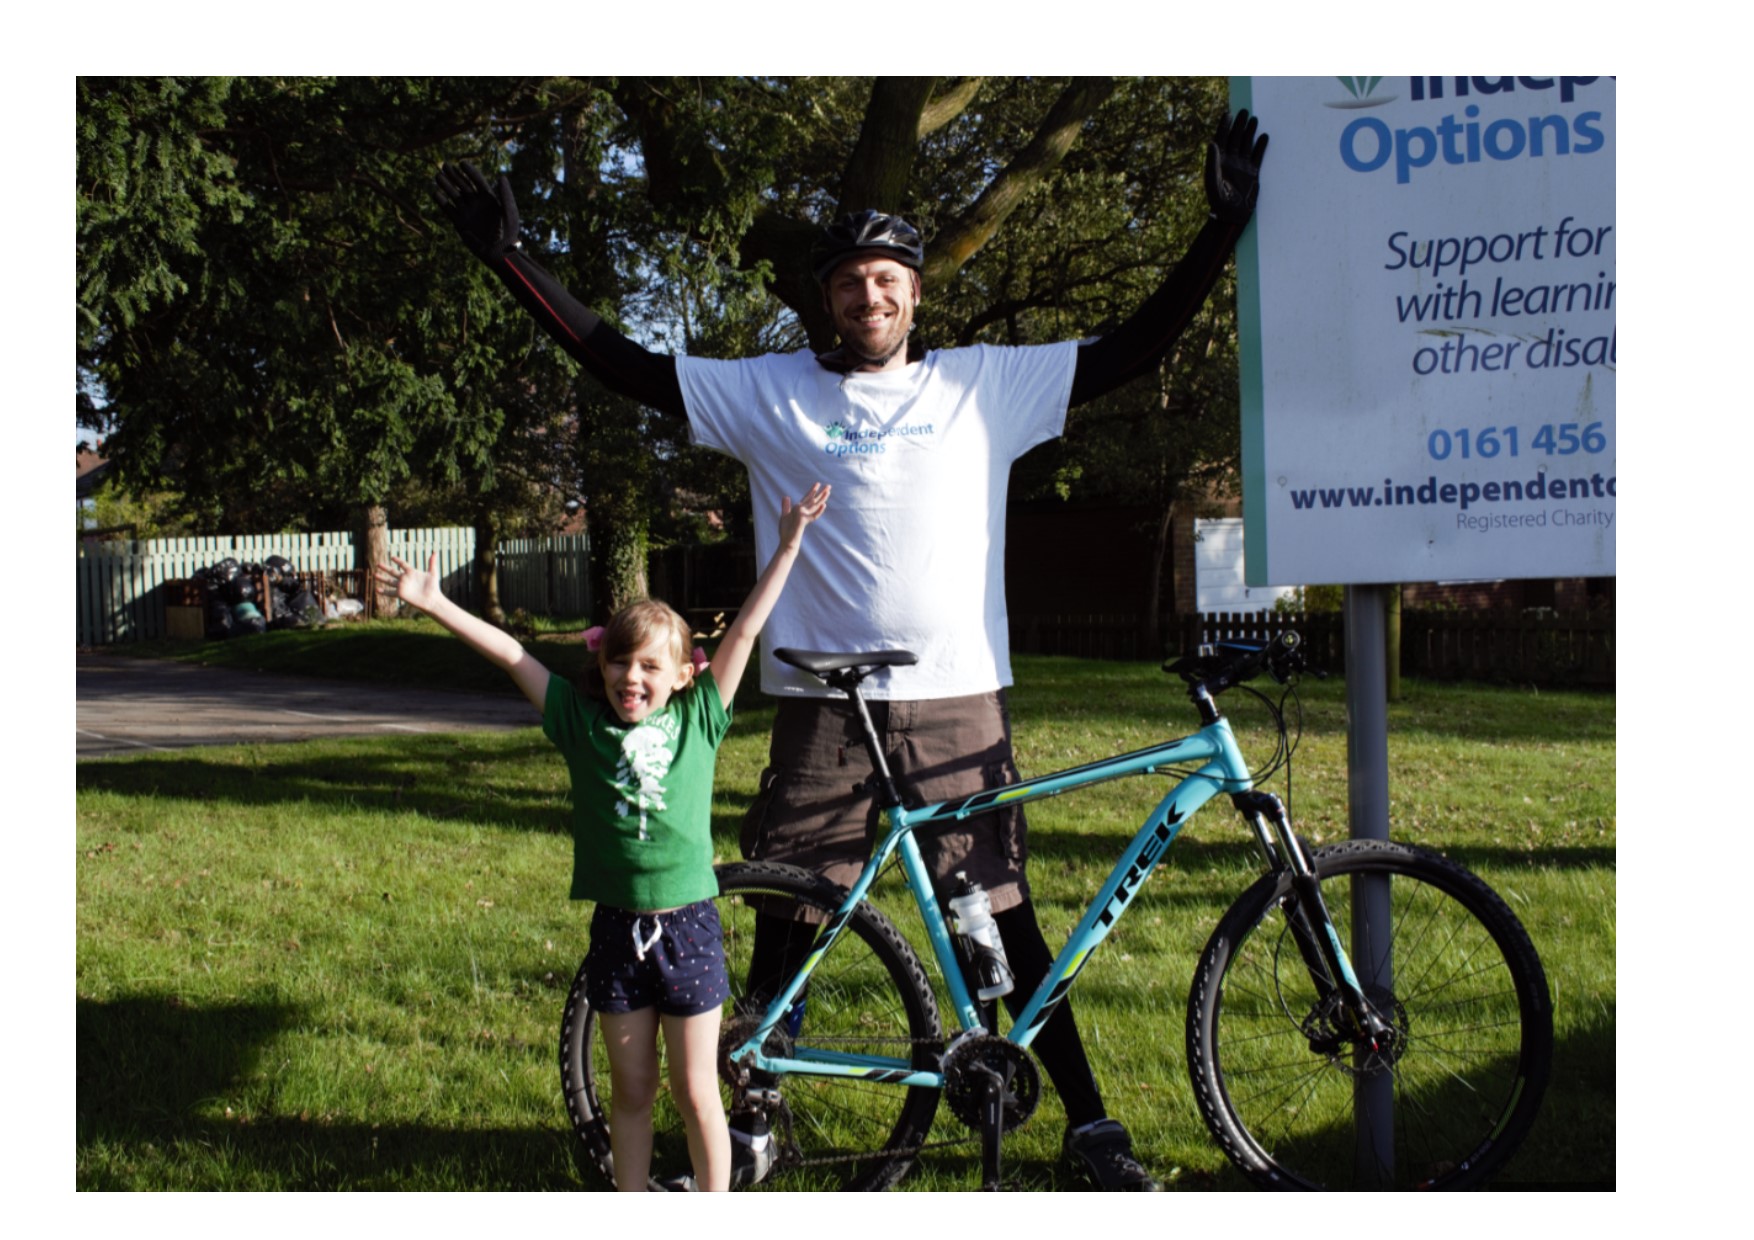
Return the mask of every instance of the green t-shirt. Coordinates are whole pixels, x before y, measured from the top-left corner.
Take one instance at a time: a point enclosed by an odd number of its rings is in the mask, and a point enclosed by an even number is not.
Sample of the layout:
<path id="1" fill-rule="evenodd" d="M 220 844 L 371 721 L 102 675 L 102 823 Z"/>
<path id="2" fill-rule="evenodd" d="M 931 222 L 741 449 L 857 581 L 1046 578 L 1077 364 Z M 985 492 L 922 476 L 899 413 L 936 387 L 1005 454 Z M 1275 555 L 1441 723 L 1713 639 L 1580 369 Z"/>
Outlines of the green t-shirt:
<path id="1" fill-rule="evenodd" d="M 543 730 L 562 752 L 571 775 L 574 860 L 571 896 L 634 910 L 674 908 L 717 895 L 710 828 L 712 792 L 717 749 L 731 721 L 709 669 L 697 676 L 691 687 L 672 697 L 661 712 L 629 728 L 606 702 L 584 697 L 562 676 L 550 677 L 543 714 Z"/>

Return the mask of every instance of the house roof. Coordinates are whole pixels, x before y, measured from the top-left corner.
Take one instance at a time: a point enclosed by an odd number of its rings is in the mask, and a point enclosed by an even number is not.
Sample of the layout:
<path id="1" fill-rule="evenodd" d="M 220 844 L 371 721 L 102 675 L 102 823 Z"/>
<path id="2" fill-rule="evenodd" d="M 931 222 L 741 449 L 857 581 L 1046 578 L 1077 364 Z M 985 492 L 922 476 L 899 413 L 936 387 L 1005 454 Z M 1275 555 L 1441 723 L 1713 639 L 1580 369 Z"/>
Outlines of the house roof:
<path id="1" fill-rule="evenodd" d="M 102 482 L 108 471 L 109 461 L 90 449 L 80 446 L 77 449 L 76 489 L 76 498 L 82 500 L 89 497 Z"/>

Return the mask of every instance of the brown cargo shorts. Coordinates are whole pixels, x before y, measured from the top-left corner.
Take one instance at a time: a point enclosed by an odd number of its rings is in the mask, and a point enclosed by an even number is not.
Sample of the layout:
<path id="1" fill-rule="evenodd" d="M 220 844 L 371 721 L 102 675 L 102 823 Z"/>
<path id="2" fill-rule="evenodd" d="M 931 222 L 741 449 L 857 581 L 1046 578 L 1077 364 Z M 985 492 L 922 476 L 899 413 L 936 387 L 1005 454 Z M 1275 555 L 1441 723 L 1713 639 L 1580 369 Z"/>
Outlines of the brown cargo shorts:
<path id="1" fill-rule="evenodd" d="M 740 842 L 745 858 L 799 865 L 850 888 L 883 830 L 868 755 L 855 711 L 846 700 L 785 698 L 778 705 L 770 746 L 770 764 L 762 774 L 758 796 L 745 819 Z M 991 786 L 1018 783 L 1006 696 L 1002 689 L 987 694 L 917 701 L 875 701 L 867 704 L 890 769 L 906 805 L 917 806 L 969 795 Z M 1025 817 L 1021 807 L 1014 806 L 957 823 L 920 829 L 915 835 L 941 896 L 958 871 L 987 890 L 995 913 L 1015 906 L 1027 899 Z"/>

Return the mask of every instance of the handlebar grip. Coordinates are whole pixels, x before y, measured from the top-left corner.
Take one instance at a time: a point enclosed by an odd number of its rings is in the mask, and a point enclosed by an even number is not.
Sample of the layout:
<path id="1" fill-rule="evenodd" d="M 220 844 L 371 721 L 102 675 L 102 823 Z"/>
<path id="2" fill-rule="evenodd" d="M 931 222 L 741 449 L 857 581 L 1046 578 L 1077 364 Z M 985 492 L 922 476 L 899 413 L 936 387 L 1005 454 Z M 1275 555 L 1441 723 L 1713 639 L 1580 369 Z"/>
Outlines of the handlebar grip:
<path id="1" fill-rule="evenodd" d="M 1283 630 L 1263 649 L 1262 654 L 1274 679 L 1283 682 L 1290 674 L 1303 666 L 1302 640 L 1299 634 L 1292 630 Z"/>

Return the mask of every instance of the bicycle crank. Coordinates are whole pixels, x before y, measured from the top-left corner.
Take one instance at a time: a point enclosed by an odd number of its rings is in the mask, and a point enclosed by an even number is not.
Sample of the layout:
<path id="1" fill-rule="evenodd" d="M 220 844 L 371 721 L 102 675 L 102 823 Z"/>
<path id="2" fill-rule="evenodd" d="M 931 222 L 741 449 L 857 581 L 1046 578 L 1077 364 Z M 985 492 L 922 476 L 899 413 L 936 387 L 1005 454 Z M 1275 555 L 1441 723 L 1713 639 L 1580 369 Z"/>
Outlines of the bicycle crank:
<path id="1" fill-rule="evenodd" d="M 1002 1131 L 1011 1131 L 1026 1121 L 1035 1111 L 1041 1096 L 1040 1075 L 1030 1051 L 1008 1040 L 989 1034 L 979 1034 L 959 1040 L 945 1053 L 942 1069 L 945 1080 L 944 1093 L 954 1115 L 976 1131 L 983 1126 L 990 1082 L 997 1076 L 1000 1086 Z"/>

